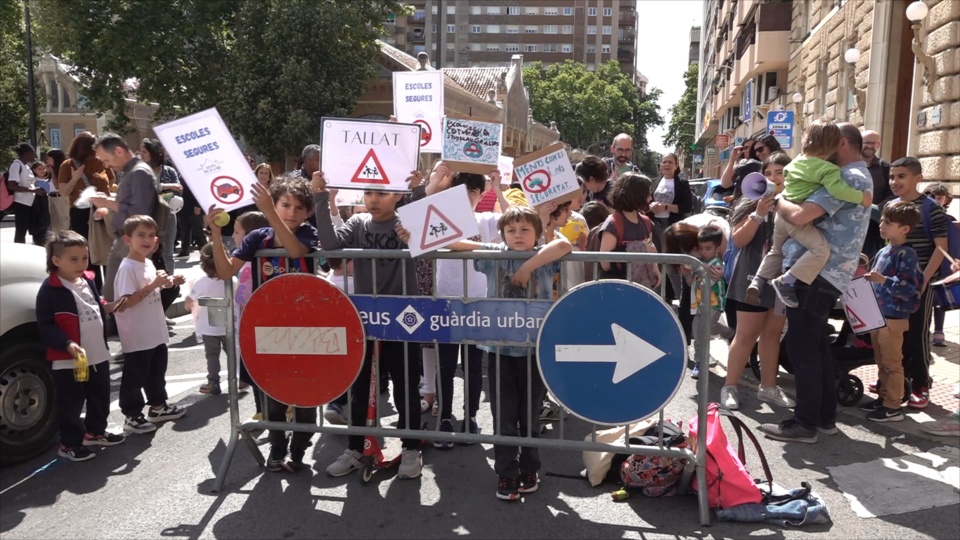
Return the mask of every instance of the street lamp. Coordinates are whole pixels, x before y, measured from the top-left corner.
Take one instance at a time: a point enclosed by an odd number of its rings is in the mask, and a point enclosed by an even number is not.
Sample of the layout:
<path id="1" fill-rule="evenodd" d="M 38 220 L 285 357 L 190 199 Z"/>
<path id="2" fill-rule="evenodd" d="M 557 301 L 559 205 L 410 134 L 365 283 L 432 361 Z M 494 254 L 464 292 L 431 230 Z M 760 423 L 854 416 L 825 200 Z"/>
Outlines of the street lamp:
<path id="1" fill-rule="evenodd" d="M 803 111 L 801 107 L 803 100 L 803 96 L 800 92 L 796 92 L 791 95 L 791 100 L 794 105 L 795 112 L 796 118 L 796 122 L 801 131 L 803 130 Z"/>
<path id="2" fill-rule="evenodd" d="M 863 103 L 865 100 L 865 92 L 857 87 L 855 74 L 857 64 L 860 58 L 860 51 L 855 47 L 850 47 L 844 54 L 844 61 L 849 64 L 850 68 L 847 72 L 847 85 L 850 91 L 854 93 L 857 107 L 861 115 L 865 114 Z"/>
<path id="3" fill-rule="evenodd" d="M 927 88 L 928 92 L 933 93 L 933 84 L 937 76 L 936 65 L 933 59 L 924 52 L 923 45 L 920 34 L 923 19 L 927 16 L 929 10 L 924 2 L 917 0 L 908 5 L 906 9 L 906 17 L 912 22 L 911 27 L 913 34 L 913 39 L 911 47 L 918 61 L 921 65 L 921 74 L 924 84 Z"/>

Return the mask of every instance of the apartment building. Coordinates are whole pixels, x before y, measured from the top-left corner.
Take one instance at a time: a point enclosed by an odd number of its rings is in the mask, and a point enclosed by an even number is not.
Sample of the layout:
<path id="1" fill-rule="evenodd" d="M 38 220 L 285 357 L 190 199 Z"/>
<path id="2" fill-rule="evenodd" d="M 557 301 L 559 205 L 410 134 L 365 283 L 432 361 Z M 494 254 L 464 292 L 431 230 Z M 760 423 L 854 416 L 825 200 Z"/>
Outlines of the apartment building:
<path id="1" fill-rule="evenodd" d="M 690 32 L 688 65 L 696 64 L 700 62 L 701 34 L 702 28 L 699 26 L 692 26 Z"/>
<path id="2" fill-rule="evenodd" d="M 532 0 L 521 2 L 502 0 L 413 0 L 414 14 L 391 21 L 395 33 L 384 40 L 411 55 L 427 51 L 434 65 L 450 68 L 483 67 L 498 67 L 508 64 L 513 55 L 522 54 L 525 62 L 540 61 L 548 65 L 571 59 L 583 63 L 591 70 L 612 59 L 619 61 L 622 71 L 637 81 L 635 68 L 637 15 L 634 0 Z"/>
<path id="3" fill-rule="evenodd" d="M 766 114 L 780 108 L 790 62 L 790 35 L 792 8 L 791 2 L 763 2 L 759 0 L 705 0 L 701 41 L 697 120 L 697 145 L 704 149 L 703 176 L 719 176 L 734 146 L 747 137 L 764 133 L 766 129 Z M 717 145 L 717 134 L 725 135 Z"/>

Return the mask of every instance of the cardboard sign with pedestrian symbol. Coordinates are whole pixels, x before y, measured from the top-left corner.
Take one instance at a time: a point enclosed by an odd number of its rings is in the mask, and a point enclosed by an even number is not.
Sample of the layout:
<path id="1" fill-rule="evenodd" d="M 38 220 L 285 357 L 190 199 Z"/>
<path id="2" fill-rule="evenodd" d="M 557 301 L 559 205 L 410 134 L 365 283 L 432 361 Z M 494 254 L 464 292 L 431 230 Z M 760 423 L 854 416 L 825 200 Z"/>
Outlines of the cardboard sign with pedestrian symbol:
<path id="1" fill-rule="evenodd" d="M 393 91 L 394 115 L 399 122 L 420 124 L 421 128 L 420 151 L 424 153 L 440 153 L 442 148 L 440 138 L 434 135 L 434 128 L 439 128 L 444 112 L 444 73 L 440 70 L 393 72 Z"/>
<path id="2" fill-rule="evenodd" d="M 621 425 L 634 423 L 649 417 L 669 403 L 680 387 L 684 376 L 687 357 L 686 342 L 682 328 L 673 309 L 655 293 L 641 286 L 621 280 L 605 280 L 579 285 L 555 302 L 542 322 L 537 342 L 538 366 L 547 388 L 561 406 L 576 416 L 589 422 L 605 425 Z"/>
<path id="3" fill-rule="evenodd" d="M 197 204 L 205 211 L 213 204 L 228 211 L 253 204 L 251 186 L 258 181 L 215 107 L 154 127 L 154 131 L 180 173 L 180 176 L 197 199 Z"/>
<path id="4" fill-rule="evenodd" d="M 449 245 L 456 242 L 479 234 L 479 230 L 465 185 L 460 185 L 401 207 L 396 210 L 402 224 L 410 233 L 410 241 L 409 250 L 414 257 Z"/>
<path id="5" fill-rule="evenodd" d="M 520 183 L 528 201 L 532 206 L 536 207 L 550 201 L 555 201 L 559 204 L 575 198 L 581 190 L 575 172 L 563 143 L 559 142 L 537 151 L 514 159 L 514 176 Z"/>
<path id="6" fill-rule="evenodd" d="M 341 118 L 323 118 L 321 140 L 321 168 L 329 188 L 371 190 L 390 192 L 402 192 L 409 191 L 408 179 L 412 171 L 417 169 L 419 164 L 421 129 L 419 124 L 407 124 L 392 122 L 371 121 Z"/>
<path id="7" fill-rule="evenodd" d="M 302 407 L 315 407 L 331 402 L 350 388 L 357 377 L 364 359 L 366 343 L 363 323 L 358 311 L 347 295 L 335 285 L 317 276 L 306 274 L 287 274 L 269 280 L 254 291 L 244 309 L 239 324 L 239 347 L 246 366 L 252 378 L 267 395 L 281 403 Z"/>
<path id="8" fill-rule="evenodd" d="M 853 331 L 857 334 L 864 334 L 887 326 L 870 282 L 863 277 L 859 277 L 852 280 L 842 298 L 845 313 Z"/>
<path id="9" fill-rule="evenodd" d="M 502 124 L 492 120 L 447 115 L 442 120 L 442 159 L 455 171 L 482 174 L 487 174 L 497 169 L 500 159 L 502 135 Z"/>

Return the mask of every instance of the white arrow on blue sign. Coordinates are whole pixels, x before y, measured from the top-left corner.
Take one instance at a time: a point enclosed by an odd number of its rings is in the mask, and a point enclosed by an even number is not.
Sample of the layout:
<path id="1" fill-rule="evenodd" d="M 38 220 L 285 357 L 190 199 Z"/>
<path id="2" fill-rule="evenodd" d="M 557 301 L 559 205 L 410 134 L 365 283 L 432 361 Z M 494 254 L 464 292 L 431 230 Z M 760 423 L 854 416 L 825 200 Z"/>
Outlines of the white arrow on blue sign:
<path id="1" fill-rule="evenodd" d="M 637 422 L 654 414 L 670 401 L 681 385 L 687 360 L 687 348 L 682 328 L 672 308 L 655 293 L 641 286 L 623 280 L 605 280 L 581 285 L 571 290 L 553 305 L 543 321 L 538 338 L 538 364 L 547 388 L 559 404 L 576 416 L 589 422 L 605 425 L 620 425 Z"/>

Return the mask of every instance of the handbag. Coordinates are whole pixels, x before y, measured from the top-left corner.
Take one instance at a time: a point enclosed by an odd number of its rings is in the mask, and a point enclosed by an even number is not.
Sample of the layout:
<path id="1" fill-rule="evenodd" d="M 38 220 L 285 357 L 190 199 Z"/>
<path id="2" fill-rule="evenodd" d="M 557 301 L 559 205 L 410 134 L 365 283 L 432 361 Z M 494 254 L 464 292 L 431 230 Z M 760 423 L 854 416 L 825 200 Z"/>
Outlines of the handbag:
<path id="1" fill-rule="evenodd" d="M 96 266 L 105 266 L 114 241 L 114 237 L 108 229 L 105 219 L 95 220 L 96 211 L 90 211 L 88 239 L 90 263 Z"/>

